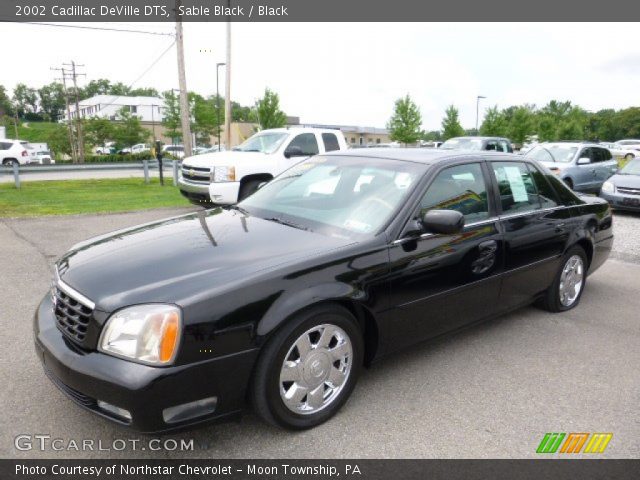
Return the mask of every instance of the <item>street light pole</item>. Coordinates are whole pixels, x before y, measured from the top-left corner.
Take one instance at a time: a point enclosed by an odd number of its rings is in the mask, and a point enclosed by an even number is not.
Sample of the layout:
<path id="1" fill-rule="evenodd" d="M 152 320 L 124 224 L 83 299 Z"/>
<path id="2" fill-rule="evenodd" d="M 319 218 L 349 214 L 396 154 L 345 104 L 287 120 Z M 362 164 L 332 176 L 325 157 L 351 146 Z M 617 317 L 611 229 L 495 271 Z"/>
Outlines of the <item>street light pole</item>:
<path id="1" fill-rule="evenodd" d="M 217 131 L 218 151 L 221 151 L 221 131 L 220 110 L 220 106 L 219 83 L 219 67 L 227 65 L 224 63 L 216 63 L 216 102 L 217 124 Z"/>
<path id="2" fill-rule="evenodd" d="M 487 97 L 480 95 L 477 96 L 476 109 L 476 120 L 475 131 L 477 136 L 479 133 L 478 129 L 479 115 L 479 103 L 480 99 L 484 99 Z"/>

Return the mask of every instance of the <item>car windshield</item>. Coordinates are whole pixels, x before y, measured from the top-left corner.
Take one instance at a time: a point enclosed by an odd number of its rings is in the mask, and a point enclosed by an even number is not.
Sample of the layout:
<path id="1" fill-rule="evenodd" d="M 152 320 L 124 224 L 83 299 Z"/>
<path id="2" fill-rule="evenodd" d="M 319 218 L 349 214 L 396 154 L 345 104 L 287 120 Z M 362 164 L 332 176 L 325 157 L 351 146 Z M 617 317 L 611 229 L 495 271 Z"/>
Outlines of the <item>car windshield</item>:
<path id="1" fill-rule="evenodd" d="M 444 142 L 440 147 L 440 149 L 463 150 L 482 150 L 482 139 L 472 138 L 459 137 L 457 138 L 452 138 Z"/>
<path id="2" fill-rule="evenodd" d="M 260 152 L 269 154 L 274 152 L 288 135 L 287 133 L 260 133 L 251 137 L 239 146 L 234 148 L 235 151 L 254 152 Z"/>
<path id="3" fill-rule="evenodd" d="M 617 173 L 621 174 L 626 175 L 640 175 L 640 159 L 635 159 L 630 161 Z"/>
<path id="4" fill-rule="evenodd" d="M 577 151 L 577 147 L 564 145 L 540 145 L 533 148 L 526 153 L 525 156 L 542 162 L 553 162 L 568 163 L 572 161 Z"/>
<path id="5" fill-rule="evenodd" d="M 237 206 L 253 215 L 295 227 L 344 238 L 359 238 L 373 235 L 383 228 L 403 204 L 407 196 L 427 167 L 421 164 L 410 162 L 341 156 L 337 157 L 314 157 L 289 169 L 242 202 Z"/>

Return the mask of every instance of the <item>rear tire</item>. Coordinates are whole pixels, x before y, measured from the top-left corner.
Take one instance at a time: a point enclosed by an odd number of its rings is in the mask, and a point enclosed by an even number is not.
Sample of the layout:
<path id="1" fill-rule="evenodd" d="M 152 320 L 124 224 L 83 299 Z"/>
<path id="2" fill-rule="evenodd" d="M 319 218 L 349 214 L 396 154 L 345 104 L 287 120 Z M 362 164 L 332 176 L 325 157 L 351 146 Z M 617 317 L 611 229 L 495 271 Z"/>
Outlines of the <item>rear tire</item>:
<path id="1" fill-rule="evenodd" d="M 630 154 L 626 154 L 624 158 L 625 158 L 626 161 L 628 161 L 632 160 L 635 156 L 633 154 L 629 153 Z"/>
<path id="2" fill-rule="evenodd" d="M 258 359 L 251 392 L 252 402 L 255 412 L 265 421 L 274 425 L 295 430 L 307 429 L 319 425 L 333 416 L 347 400 L 355 387 L 363 362 L 364 346 L 362 333 L 355 318 L 349 311 L 339 305 L 321 305 L 307 310 L 297 315 L 280 328 L 267 343 Z"/>
<path id="3" fill-rule="evenodd" d="M 3 165 L 6 167 L 13 167 L 13 165 L 17 165 L 20 163 L 15 159 L 6 159 L 3 161 Z"/>
<path id="4" fill-rule="evenodd" d="M 238 197 L 238 203 L 251 195 L 257 191 L 259 186 L 265 181 L 261 180 L 250 180 L 245 182 L 241 186 L 240 191 Z"/>
<path id="5" fill-rule="evenodd" d="M 583 248 L 577 245 L 570 248 L 562 259 L 561 266 L 551 286 L 546 292 L 544 297 L 537 302 L 537 306 L 551 312 L 560 312 L 569 310 L 577 306 L 579 303 L 586 284 L 588 262 L 586 254 Z"/>

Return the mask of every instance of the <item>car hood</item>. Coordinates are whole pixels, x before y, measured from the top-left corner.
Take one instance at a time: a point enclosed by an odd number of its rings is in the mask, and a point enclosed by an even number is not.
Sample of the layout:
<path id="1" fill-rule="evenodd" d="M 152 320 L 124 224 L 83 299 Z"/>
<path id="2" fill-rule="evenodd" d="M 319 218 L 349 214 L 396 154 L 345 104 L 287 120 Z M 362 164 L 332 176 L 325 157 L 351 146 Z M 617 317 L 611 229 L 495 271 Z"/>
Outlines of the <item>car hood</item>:
<path id="1" fill-rule="evenodd" d="M 629 188 L 640 188 L 640 175 L 632 175 L 616 174 L 611 177 L 607 180 L 613 183 L 616 187 Z"/>
<path id="2" fill-rule="evenodd" d="M 263 159 L 268 155 L 260 152 L 249 152 L 227 151 L 225 152 L 216 152 L 199 155 L 186 158 L 183 161 L 183 167 L 201 167 L 224 166 L 231 166 L 236 165 L 239 163 Z"/>
<path id="3" fill-rule="evenodd" d="M 351 244 L 351 240 L 336 238 L 298 229 L 241 213 L 237 211 L 218 208 L 138 226 L 92 239 L 75 246 L 58 261 L 58 271 L 63 281 L 93 301 L 99 311 L 111 312 L 128 305 L 150 302 L 162 302 L 186 305 L 203 295 L 220 293 L 240 282 L 280 266 L 312 257 Z"/>

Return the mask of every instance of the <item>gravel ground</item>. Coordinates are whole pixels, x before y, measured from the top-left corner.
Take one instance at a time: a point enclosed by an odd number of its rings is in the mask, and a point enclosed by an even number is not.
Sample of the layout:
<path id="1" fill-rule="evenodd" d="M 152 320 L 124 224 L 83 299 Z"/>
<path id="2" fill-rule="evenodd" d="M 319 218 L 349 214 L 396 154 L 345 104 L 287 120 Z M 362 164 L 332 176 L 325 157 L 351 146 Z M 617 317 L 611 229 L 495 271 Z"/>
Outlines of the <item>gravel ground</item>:
<path id="1" fill-rule="evenodd" d="M 629 262 L 636 263 L 640 263 L 640 213 L 618 212 L 614 212 L 614 233 L 615 237 L 614 244 L 614 250 L 611 257 Z"/>

